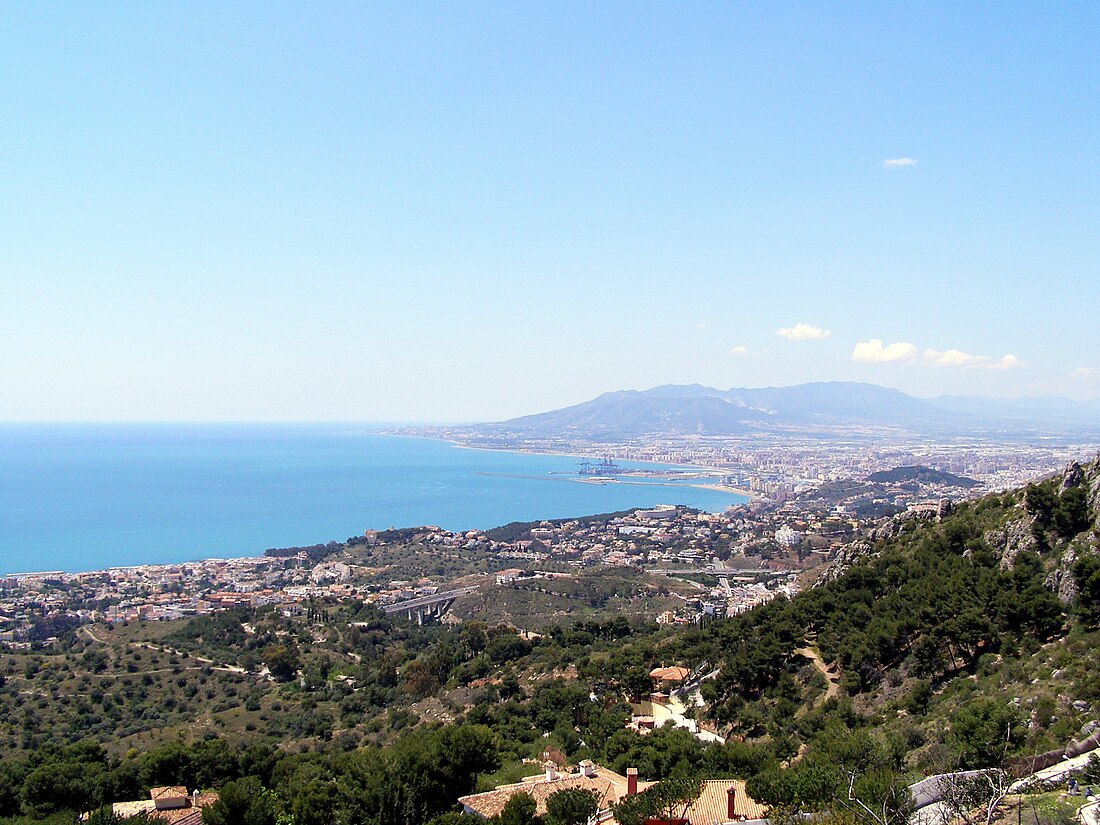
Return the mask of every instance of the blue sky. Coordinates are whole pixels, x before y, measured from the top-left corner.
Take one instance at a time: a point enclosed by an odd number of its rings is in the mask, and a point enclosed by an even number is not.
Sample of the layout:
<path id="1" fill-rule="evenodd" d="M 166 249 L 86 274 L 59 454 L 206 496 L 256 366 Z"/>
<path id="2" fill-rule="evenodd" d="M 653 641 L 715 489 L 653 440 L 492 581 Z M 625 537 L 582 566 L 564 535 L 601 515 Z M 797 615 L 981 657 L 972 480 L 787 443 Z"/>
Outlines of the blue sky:
<path id="1" fill-rule="evenodd" d="M 698 382 L 722 388 L 834 380 L 864 380 L 920 394 L 1100 396 L 1100 161 L 1100 7 L 1095 4 L 491 3 L 298 4 L 69 3 L 8 4 L 0 30 L 0 420 L 489 420 L 580 402 L 605 390 Z"/>

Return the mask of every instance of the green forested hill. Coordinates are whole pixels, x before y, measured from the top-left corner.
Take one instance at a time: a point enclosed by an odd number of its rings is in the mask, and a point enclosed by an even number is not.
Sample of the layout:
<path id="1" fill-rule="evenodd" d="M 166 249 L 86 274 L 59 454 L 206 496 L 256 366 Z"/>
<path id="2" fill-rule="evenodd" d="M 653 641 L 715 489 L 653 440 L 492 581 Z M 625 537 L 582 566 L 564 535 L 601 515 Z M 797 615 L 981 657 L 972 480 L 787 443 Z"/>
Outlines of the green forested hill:
<path id="1" fill-rule="evenodd" d="M 885 681 L 916 677 L 936 686 L 974 669 L 983 657 L 1018 658 L 1038 651 L 1045 642 L 1093 627 L 1097 613 L 1096 571 L 1100 557 L 1090 501 L 1096 501 L 1096 464 L 1090 480 L 1082 470 L 1062 489 L 1060 480 L 1050 480 L 1014 494 L 994 495 L 957 506 L 941 520 L 896 519 L 874 542 L 866 542 L 843 572 L 789 602 L 777 601 L 707 632 L 686 633 L 681 643 L 698 655 L 709 655 L 725 665 L 710 691 L 716 700 L 710 711 L 718 718 L 736 724 L 741 702 L 754 699 L 763 689 L 779 684 L 796 647 L 811 638 L 824 658 L 840 667 L 845 693 L 866 697 L 882 690 Z"/>
<path id="2" fill-rule="evenodd" d="M 1096 632 L 1099 559 L 1097 533 L 1098 467 L 1095 463 L 1013 494 L 992 496 L 956 507 L 939 522 L 895 521 L 864 546 L 858 558 L 832 580 L 787 602 L 777 601 L 716 628 L 714 634 L 692 633 L 679 640 L 684 650 L 719 663 L 720 674 L 703 688 L 710 717 L 749 738 L 770 742 L 780 756 L 806 745 L 805 757 L 789 770 L 765 772 L 751 786 L 759 797 L 780 804 L 822 805 L 845 792 L 844 779 L 863 773 L 911 777 L 953 769 L 997 766 L 1008 758 L 1061 747 L 1089 732 L 1100 706 L 1100 633 Z M 807 712 L 800 708 L 806 661 L 796 650 L 807 640 L 841 671 L 839 696 Z"/>
<path id="3" fill-rule="evenodd" d="M 978 486 L 979 482 L 973 479 L 919 465 L 897 467 L 890 470 L 878 471 L 868 476 L 866 480 L 870 482 L 897 483 L 903 483 L 916 481 L 926 484 L 938 484 L 959 487 L 968 489 Z"/>
<path id="4" fill-rule="evenodd" d="M 940 520 L 890 519 L 847 554 L 825 582 L 790 599 L 778 599 L 746 614 L 685 631 L 658 627 L 620 614 L 619 597 L 637 590 L 637 581 L 594 573 L 585 609 L 533 636 L 484 620 L 419 627 L 358 603 L 317 603 L 299 617 L 268 610 L 228 611 L 180 622 L 77 629 L 51 651 L 3 653 L 0 661 L 0 817 L 71 818 L 68 809 L 141 796 L 152 783 L 228 788 L 227 799 L 265 799 L 254 821 L 266 823 L 420 823 L 451 810 L 455 796 L 534 772 L 520 764 L 551 747 L 573 761 L 589 757 L 621 771 L 636 766 L 644 778 L 736 776 L 749 779 L 752 794 L 773 805 L 834 809 L 854 793 L 903 814 L 903 782 L 957 767 L 984 767 L 1080 739 L 1100 709 L 1100 557 L 1096 532 L 1100 469 L 1096 463 L 1022 490 L 957 505 Z M 665 728 L 644 736 L 626 728 L 630 701 L 652 691 L 651 667 L 683 664 L 701 678 L 696 720 L 727 737 L 728 743 L 704 745 L 685 731 Z"/>

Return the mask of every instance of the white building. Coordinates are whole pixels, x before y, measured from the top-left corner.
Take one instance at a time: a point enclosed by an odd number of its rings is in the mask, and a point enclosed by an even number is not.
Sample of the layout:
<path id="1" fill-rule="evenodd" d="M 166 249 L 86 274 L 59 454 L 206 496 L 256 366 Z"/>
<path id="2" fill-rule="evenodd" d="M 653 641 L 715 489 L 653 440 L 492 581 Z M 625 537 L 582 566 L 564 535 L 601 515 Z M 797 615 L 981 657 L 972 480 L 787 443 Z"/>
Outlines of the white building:
<path id="1" fill-rule="evenodd" d="M 796 546 L 801 543 L 802 537 L 800 533 L 794 530 L 788 525 L 784 525 L 775 531 L 775 540 L 781 545 L 788 548 Z"/>

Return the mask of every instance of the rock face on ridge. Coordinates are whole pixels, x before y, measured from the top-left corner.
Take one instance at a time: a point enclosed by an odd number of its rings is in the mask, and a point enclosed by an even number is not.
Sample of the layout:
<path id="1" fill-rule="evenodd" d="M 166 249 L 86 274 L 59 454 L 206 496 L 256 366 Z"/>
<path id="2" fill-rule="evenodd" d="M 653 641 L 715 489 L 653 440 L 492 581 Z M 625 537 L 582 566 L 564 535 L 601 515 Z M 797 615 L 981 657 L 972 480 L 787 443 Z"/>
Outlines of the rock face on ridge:
<path id="1" fill-rule="evenodd" d="M 1044 583 L 1047 588 L 1056 594 L 1061 602 L 1068 605 L 1077 597 L 1078 589 L 1073 573 L 1073 567 L 1077 558 L 1076 548 L 1069 546 L 1056 566 L 1045 579 Z"/>
<path id="2" fill-rule="evenodd" d="M 999 559 L 1002 567 L 1009 568 L 1021 553 L 1034 553 L 1041 557 L 1048 572 L 1044 585 L 1065 604 L 1069 604 L 1078 596 L 1074 568 L 1078 559 L 1091 554 L 1100 556 L 1100 455 L 1085 464 L 1073 462 L 1060 473 L 998 500 L 988 496 L 989 506 L 984 506 L 981 500 L 960 510 L 963 515 L 984 511 L 982 518 L 997 521 L 982 533 L 982 541 Z M 904 513 L 882 521 L 863 537 L 844 548 L 822 581 L 832 581 L 862 558 L 876 554 L 881 545 L 913 530 L 932 529 L 951 518 L 951 507 L 942 507 L 937 515 Z"/>
<path id="3" fill-rule="evenodd" d="M 1085 497 L 1089 527 L 1066 542 L 1058 562 L 1046 580 L 1047 587 L 1056 593 L 1063 603 L 1068 604 L 1078 596 L 1078 587 L 1073 571 L 1078 558 L 1088 554 L 1100 554 L 1100 456 L 1083 466 L 1073 461 L 1061 474 L 1058 487 L 1061 496 L 1078 487 L 1085 487 Z"/>
<path id="4" fill-rule="evenodd" d="M 1001 548 L 1001 567 L 1009 567 L 1018 555 L 1022 552 L 1039 552 L 1041 548 L 1034 532 L 1034 519 L 1025 514 L 1006 523 L 1003 529 L 991 530 L 985 533 L 983 537 L 987 544 L 993 548 Z"/>
<path id="5" fill-rule="evenodd" d="M 1088 504 L 1094 527 L 1100 525 L 1100 454 L 1084 468 L 1083 472 L 1085 480 L 1089 484 Z"/>

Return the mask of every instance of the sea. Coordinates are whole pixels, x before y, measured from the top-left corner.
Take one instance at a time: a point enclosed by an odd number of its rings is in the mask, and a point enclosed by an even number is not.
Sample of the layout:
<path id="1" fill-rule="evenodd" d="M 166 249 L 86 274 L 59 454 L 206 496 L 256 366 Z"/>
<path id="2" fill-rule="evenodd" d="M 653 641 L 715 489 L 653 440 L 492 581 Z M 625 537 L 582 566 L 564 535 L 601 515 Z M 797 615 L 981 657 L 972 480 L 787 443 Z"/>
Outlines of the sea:
<path id="1" fill-rule="evenodd" d="M 571 517 L 668 503 L 719 512 L 745 498 L 680 482 L 639 483 L 636 477 L 606 484 L 580 483 L 578 458 L 462 448 L 446 441 L 381 434 L 366 425 L 320 424 L 141 424 L 0 424 L 0 574 L 39 571 L 80 572 L 143 564 L 171 564 L 204 559 L 262 555 L 265 549 L 340 541 L 368 530 L 433 524 L 449 530 L 486 529 L 510 522 Z M 618 462 L 624 468 L 668 469 L 669 465 Z"/>

